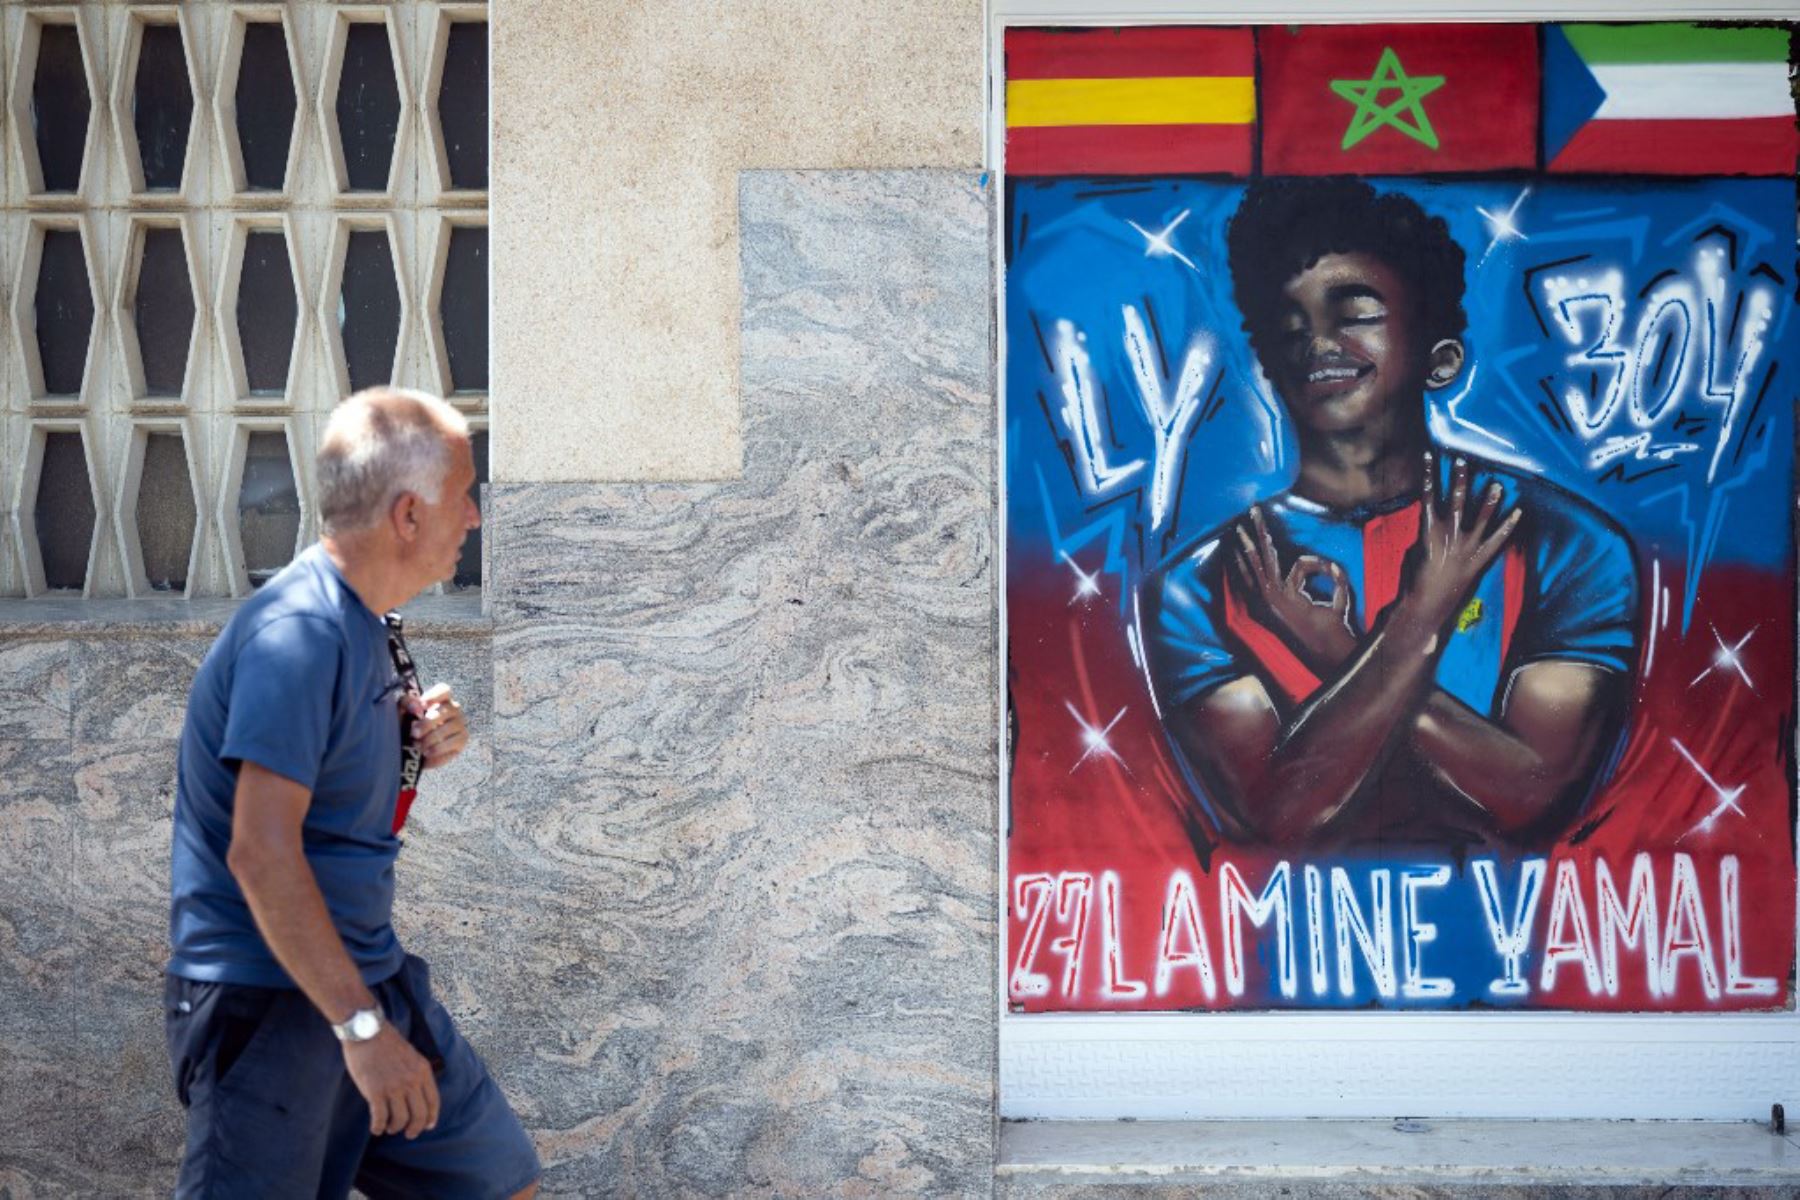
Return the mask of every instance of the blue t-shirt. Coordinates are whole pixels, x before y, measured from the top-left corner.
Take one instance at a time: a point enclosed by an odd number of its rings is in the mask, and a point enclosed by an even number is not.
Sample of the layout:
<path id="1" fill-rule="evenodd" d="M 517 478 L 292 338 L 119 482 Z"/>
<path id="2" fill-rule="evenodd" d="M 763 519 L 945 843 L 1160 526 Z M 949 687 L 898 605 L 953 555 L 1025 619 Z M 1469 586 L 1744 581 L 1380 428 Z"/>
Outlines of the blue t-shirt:
<path id="1" fill-rule="evenodd" d="M 391 923 L 394 861 L 401 845 L 392 828 L 400 777 L 399 678 L 391 662 L 383 621 L 351 590 L 321 546 L 314 544 L 240 607 L 207 654 L 194 679 L 180 745 L 173 835 L 170 973 L 190 979 L 265 986 L 294 986 L 255 928 L 249 908 L 227 865 L 239 763 L 248 760 L 309 788 L 313 795 L 303 823 L 303 848 L 337 931 L 366 983 L 383 981 L 401 965 L 403 954 Z"/>

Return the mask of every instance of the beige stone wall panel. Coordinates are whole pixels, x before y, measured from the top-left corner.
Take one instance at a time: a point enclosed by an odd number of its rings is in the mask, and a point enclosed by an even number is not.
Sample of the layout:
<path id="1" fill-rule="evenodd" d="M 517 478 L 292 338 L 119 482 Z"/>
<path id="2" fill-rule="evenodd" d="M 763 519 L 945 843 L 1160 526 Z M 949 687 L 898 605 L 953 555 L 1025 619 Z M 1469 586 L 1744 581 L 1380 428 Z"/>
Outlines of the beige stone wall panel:
<path id="1" fill-rule="evenodd" d="M 739 401 L 736 176 L 744 168 L 977 167 L 981 159 L 983 63 L 980 0 L 930 0 L 821 6 L 785 0 L 592 4 L 582 0 L 498 0 L 492 6 L 494 478 L 502 482 L 734 479 L 742 470 L 742 420 Z"/>

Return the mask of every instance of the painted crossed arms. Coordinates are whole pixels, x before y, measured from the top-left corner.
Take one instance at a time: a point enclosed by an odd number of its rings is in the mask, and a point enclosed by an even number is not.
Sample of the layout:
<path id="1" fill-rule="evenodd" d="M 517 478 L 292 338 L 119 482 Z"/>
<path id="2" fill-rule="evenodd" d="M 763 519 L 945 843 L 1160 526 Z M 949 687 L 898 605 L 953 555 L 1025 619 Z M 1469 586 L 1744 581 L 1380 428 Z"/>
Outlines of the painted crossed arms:
<path id="1" fill-rule="evenodd" d="M 1259 510 L 1235 530 L 1232 569 L 1253 610 L 1321 680 L 1321 686 L 1296 708 L 1279 707 L 1256 674 L 1247 674 L 1202 694 L 1174 724 L 1175 732 L 1215 800 L 1231 811 L 1254 837 L 1278 843 L 1309 840 L 1349 816 L 1394 755 L 1409 755 L 1446 786 L 1442 802 L 1467 806 L 1466 814 L 1504 836 L 1526 836 L 1589 781 L 1623 707 L 1623 680 L 1617 673 L 1591 664 L 1551 658 L 1530 663 L 1512 676 L 1497 720 L 1477 713 L 1434 685 L 1438 661 L 1469 595 L 1518 527 L 1519 511 L 1499 516 L 1501 491 L 1492 485 L 1472 503 L 1467 463 L 1456 463 L 1448 497 L 1435 496 L 1436 473 L 1428 463 L 1419 531 L 1402 594 L 1375 628 L 1362 638 L 1351 628 L 1352 595 L 1341 566 L 1302 554 L 1284 568 Z M 1304 585 L 1316 575 L 1331 581 L 1330 601 L 1314 600 Z"/>

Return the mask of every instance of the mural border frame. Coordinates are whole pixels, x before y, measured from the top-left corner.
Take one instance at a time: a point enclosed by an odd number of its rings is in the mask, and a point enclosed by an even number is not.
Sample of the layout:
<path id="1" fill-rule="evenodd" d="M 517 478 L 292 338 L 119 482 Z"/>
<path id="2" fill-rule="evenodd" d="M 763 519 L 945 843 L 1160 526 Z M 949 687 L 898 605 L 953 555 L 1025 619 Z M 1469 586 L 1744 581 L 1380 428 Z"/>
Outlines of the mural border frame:
<path id="1" fill-rule="evenodd" d="M 1178 1120 L 1433 1117 L 1437 1118 L 1763 1120 L 1773 1104 L 1800 1106 L 1800 1003 L 1784 1011 L 1745 1013 L 1286 1011 L 1187 1013 L 1016 1013 L 1008 1011 L 1010 766 L 1007 728 L 1008 611 L 1003 573 L 996 622 L 998 815 L 996 862 L 1001 917 L 994 994 L 998 1025 L 997 1115 L 1004 1120 Z M 1583 0 L 1571 6 L 1489 0 L 1450 15 L 1426 0 L 1341 4 L 1328 0 L 1286 0 L 1276 7 L 1183 0 L 985 0 L 984 164 L 994 183 L 993 253 L 996 422 L 1004 432 L 1007 350 L 1005 233 L 1008 217 L 1004 149 L 1004 34 L 1010 26 L 1106 27 L 1161 24 L 1339 24 L 1389 20 L 1422 23 L 1630 19 L 1795 20 L 1791 8 L 1777 3 L 1723 4 L 1675 0 Z M 999 561 L 1006 563 L 1008 494 L 1005 432 L 996 441 Z"/>

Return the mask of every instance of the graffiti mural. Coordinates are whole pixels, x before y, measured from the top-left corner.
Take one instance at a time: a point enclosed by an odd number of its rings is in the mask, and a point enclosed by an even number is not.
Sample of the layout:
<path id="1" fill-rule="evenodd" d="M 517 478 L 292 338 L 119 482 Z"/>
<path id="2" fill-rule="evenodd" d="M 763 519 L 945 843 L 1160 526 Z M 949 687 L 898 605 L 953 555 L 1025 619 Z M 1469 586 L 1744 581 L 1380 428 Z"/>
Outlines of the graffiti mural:
<path id="1" fill-rule="evenodd" d="M 1009 744 L 1007 989 L 1013 1010 L 1450 1007 L 1713 1011 L 1791 1007 L 1795 958 L 1793 415 L 1800 365 L 1796 296 L 1796 125 L 1787 26 L 1640 24 L 1008 30 L 1005 436 Z"/>

